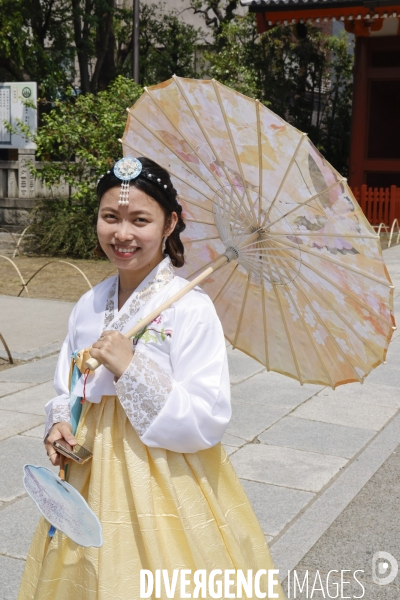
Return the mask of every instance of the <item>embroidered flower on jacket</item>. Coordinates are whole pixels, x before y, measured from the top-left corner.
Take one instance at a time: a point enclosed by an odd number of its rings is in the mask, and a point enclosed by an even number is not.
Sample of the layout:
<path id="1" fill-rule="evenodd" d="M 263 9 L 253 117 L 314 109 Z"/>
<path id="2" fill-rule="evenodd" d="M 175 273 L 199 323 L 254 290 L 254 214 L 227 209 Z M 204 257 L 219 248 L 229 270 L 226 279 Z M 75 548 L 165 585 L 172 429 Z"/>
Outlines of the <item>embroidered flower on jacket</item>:
<path id="1" fill-rule="evenodd" d="M 171 338 L 173 331 L 170 329 L 165 330 L 164 328 L 159 329 L 148 327 L 143 330 L 136 335 L 135 338 L 136 344 L 139 339 L 145 343 L 153 342 L 160 343 L 159 338 L 160 337 L 163 343 L 167 338 Z"/>

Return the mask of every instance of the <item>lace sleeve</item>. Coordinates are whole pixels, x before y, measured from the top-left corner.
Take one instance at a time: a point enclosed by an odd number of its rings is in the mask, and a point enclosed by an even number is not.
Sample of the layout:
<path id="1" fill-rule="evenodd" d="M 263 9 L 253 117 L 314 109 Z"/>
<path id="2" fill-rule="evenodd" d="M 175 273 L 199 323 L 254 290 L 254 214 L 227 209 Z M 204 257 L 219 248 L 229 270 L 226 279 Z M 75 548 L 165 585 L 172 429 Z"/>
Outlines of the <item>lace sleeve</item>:
<path id="1" fill-rule="evenodd" d="M 44 437 L 45 438 L 54 424 L 62 421 L 66 422 L 71 423 L 70 412 L 70 408 L 69 404 L 61 404 L 53 403 L 50 409 L 47 413 L 46 418 Z"/>
<path id="2" fill-rule="evenodd" d="M 115 384 L 117 395 L 132 425 L 140 437 L 143 435 L 162 409 L 173 389 L 173 382 L 171 376 L 161 369 L 157 363 L 137 348 L 131 362 L 126 370 Z"/>

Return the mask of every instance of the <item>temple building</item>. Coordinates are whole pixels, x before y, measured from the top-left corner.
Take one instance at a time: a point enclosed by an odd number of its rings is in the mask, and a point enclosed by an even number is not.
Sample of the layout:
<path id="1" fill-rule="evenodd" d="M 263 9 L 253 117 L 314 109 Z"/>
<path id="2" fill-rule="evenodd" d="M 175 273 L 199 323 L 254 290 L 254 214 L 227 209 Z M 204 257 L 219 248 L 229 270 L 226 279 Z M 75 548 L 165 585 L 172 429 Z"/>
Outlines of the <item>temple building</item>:
<path id="1" fill-rule="evenodd" d="M 395 216 L 400 222 L 400 0 L 241 0 L 241 4 L 256 14 L 259 33 L 280 24 L 304 25 L 311 23 L 318 25 L 335 21 L 342 21 L 346 31 L 356 36 L 355 49 L 354 82 L 350 157 L 349 164 L 349 183 L 372 224 L 380 220 L 390 226 Z M 372 206 L 372 196 L 379 198 L 379 211 Z M 363 204 L 361 193 L 364 197 L 364 203 L 370 201 L 370 211 Z"/>

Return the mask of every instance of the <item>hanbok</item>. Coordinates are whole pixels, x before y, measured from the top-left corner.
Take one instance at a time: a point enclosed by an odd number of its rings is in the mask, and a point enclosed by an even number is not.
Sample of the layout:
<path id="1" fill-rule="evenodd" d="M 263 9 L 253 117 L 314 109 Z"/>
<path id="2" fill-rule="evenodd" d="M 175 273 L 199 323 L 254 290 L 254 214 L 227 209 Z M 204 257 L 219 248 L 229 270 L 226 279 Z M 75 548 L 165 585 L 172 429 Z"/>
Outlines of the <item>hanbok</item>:
<path id="1" fill-rule="evenodd" d="M 76 436 L 78 443 L 93 451 L 93 459 L 83 465 L 70 464 L 67 479 L 84 497 L 102 524 L 104 544 L 99 548 L 82 548 L 57 531 L 52 539 L 47 535 L 49 524 L 42 517 L 30 547 L 18 600 L 135 600 L 141 598 L 140 571 L 167 570 L 172 580 L 173 570 L 241 570 L 245 573 L 274 569 L 265 537 L 239 480 L 220 441 L 231 416 L 229 376 L 224 335 L 212 301 L 197 287 L 155 319 L 137 341 L 131 363 L 118 381 L 102 365 L 86 382 L 83 408 Z M 46 433 L 56 421 L 70 421 L 69 388 L 70 355 L 76 350 L 88 347 L 106 330 L 127 331 L 141 319 L 187 283 L 174 272 L 170 259 L 166 257 L 143 281 L 122 308 L 118 311 L 118 276 L 107 279 L 85 294 L 78 302 L 71 313 L 67 335 L 57 365 L 54 384 L 58 396 L 46 404 Z M 267 578 L 262 576 L 262 591 L 269 597 L 285 600 L 280 585 L 274 586 L 271 597 L 267 591 Z M 181 597 L 179 583 L 174 594 L 168 596 L 163 584 L 159 596 L 154 591 L 151 598 Z M 72 392 L 83 397 L 84 379 L 82 375 Z"/>

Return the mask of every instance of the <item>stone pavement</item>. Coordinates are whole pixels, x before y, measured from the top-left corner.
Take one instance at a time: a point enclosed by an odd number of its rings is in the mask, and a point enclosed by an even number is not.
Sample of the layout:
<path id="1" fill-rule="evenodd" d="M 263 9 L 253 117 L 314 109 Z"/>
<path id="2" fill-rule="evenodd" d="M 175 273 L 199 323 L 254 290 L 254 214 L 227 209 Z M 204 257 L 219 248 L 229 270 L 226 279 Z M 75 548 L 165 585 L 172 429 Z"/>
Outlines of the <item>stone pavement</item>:
<path id="1" fill-rule="evenodd" d="M 360 598 L 367 600 L 400 600 L 400 577 L 393 571 L 400 562 L 400 525 L 397 518 L 399 507 L 400 485 L 400 445 L 384 463 L 328 529 L 296 566 L 296 571 L 290 573 L 290 596 L 288 577 L 284 585 L 287 596 L 291 598 L 321 600 L 328 597 L 327 588 L 332 597 L 336 597 L 337 586 L 341 584 L 341 570 L 346 582 L 341 597 Z M 374 562 L 374 556 L 381 551 L 390 553 L 391 557 L 385 557 L 387 565 L 380 574 L 379 563 L 385 564 L 382 560 Z M 306 583 L 301 594 L 296 584 L 296 596 L 294 592 L 294 584 L 295 576 L 302 585 L 308 574 L 308 596 Z M 311 597 L 312 585 L 317 579 L 317 587 L 323 587 L 325 594 L 321 591 L 316 591 Z M 380 586 L 373 582 L 373 571 L 380 582 Z M 353 577 L 354 571 L 358 571 L 357 576 L 358 584 Z M 323 585 L 319 584 L 319 576 Z"/>
<path id="2" fill-rule="evenodd" d="M 276 565 L 284 579 L 286 571 L 296 568 L 317 568 L 319 557 L 312 547 L 321 549 L 320 543 L 357 499 L 370 479 L 381 473 L 378 488 L 383 492 L 390 484 L 385 475 L 386 462 L 400 443 L 400 332 L 396 331 L 388 353 L 387 362 L 372 373 L 363 386 L 352 384 L 340 387 L 335 391 L 319 386 L 303 385 L 275 373 L 267 373 L 262 366 L 240 352 L 228 348 L 232 387 L 233 416 L 224 439 L 225 447 L 253 505 L 270 545 Z M 14 354 L 31 362 L 0 372 L 0 600 L 15 600 L 25 558 L 39 515 L 32 501 L 26 496 L 22 483 L 22 465 L 27 462 L 49 466 L 41 442 L 44 419 L 43 405 L 53 396 L 52 381 L 58 350 L 65 335 L 68 316 L 73 304 L 44 300 L 0 296 L 0 329 Z M 385 251 L 384 256 L 395 286 L 400 288 L 400 246 Z M 353 523 L 353 535 L 369 536 L 364 530 L 365 522 L 359 519 Z M 395 291 L 395 308 L 400 323 L 400 292 Z M 335 537 L 336 550 L 342 546 L 342 536 Z M 366 600 L 387 599 L 376 595 Z M 387 517 L 394 520 L 394 515 L 386 512 Z M 324 568 L 330 562 L 325 556 Z"/>
<path id="3" fill-rule="evenodd" d="M 32 359 L 39 358 L 58 352 L 66 335 L 68 318 L 74 303 L 22 297 L 6 296 L 2 295 L 0 299 L 0 331 L 10 348 L 13 357 L 19 360 L 28 361 Z M 0 357 L 6 358 L 7 354 L 0 344 Z"/>

